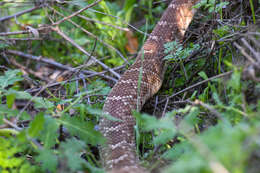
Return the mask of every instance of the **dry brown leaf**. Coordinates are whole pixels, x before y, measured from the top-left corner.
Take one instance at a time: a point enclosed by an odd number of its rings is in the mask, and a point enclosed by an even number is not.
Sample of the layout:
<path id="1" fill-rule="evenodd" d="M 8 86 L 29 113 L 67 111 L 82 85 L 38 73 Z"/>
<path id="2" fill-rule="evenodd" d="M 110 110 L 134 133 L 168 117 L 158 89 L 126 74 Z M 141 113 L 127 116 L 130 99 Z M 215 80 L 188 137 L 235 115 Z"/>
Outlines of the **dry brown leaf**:
<path id="1" fill-rule="evenodd" d="M 125 47 L 130 54 L 135 54 L 137 52 L 138 48 L 138 41 L 137 36 L 136 38 L 131 30 L 130 30 L 126 32 L 126 36 L 128 41 L 126 45 L 125 46 Z"/>

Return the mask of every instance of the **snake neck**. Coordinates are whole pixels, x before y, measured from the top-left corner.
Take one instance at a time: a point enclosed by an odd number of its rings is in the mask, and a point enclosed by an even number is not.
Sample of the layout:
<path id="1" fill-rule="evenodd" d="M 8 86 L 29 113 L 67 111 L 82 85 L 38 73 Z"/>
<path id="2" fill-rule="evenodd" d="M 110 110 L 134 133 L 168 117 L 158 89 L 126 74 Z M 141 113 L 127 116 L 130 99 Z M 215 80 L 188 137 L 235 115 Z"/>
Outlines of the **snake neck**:
<path id="1" fill-rule="evenodd" d="M 101 131 L 107 140 L 107 145 L 101 148 L 101 157 L 105 168 L 108 172 L 119 173 L 129 173 L 133 172 L 138 173 L 144 173 L 148 171 L 139 166 L 139 162 L 136 153 L 134 129 L 135 123 L 135 119 L 132 115 L 132 111 L 135 110 L 139 111 L 147 99 L 154 95 L 159 89 L 162 83 L 163 79 L 164 63 L 163 59 L 165 55 L 164 52 L 164 44 L 176 40 L 180 42 L 183 38 L 186 30 L 193 17 L 195 11 L 191 8 L 198 0 L 173 0 L 168 7 L 143 46 L 142 50 L 139 53 L 135 62 L 122 76 L 115 86 L 113 87 L 104 104 L 103 111 L 120 120 L 121 121 L 112 121 L 105 118 L 101 119 L 100 124 Z M 138 86 L 138 81 L 141 77 L 141 81 Z"/>

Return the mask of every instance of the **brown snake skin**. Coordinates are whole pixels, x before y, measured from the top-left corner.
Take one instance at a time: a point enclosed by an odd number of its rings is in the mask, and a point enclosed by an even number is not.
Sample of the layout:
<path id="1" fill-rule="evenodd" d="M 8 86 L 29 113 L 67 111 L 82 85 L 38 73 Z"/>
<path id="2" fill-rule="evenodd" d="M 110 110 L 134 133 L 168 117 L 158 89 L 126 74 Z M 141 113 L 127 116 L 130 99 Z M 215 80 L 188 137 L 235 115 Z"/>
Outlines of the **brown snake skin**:
<path id="1" fill-rule="evenodd" d="M 132 115 L 132 110 L 140 111 L 141 108 L 147 99 L 154 95 L 159 89 L 163 81 L 164 67 L 164 44 L 176 40 L 181 41 L 188 26 L 195 12 L 191 7 L 199 0 L 172 0 L 168 7 L 143 46 L 142 50 L 140 51 L 134 64 L 125 72 L 107 97 L 103 110 L 106 113 L 123 121 L 111 121 L 105 118 L 101 119 L 100 124 L 101 131 L 107 139 L 107 145 L 101 149 L 101 155 L 104 166 L 107 172 L 114 173 L 145 173 L 149 172 L 140 166 L 136 155 L 135 138 L 134 131 L 135 119 Z M 138 80 L 140 71 L 142 72 L 141 84 L 138 92 Z"/>

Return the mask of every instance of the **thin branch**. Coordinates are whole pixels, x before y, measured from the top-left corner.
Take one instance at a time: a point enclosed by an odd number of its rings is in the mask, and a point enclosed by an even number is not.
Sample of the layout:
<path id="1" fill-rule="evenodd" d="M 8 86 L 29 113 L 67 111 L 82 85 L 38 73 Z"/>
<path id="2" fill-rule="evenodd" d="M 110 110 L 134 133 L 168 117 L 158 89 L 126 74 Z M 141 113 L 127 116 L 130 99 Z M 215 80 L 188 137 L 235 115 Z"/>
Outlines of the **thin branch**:
<path id="1" fill-rule="evenodd" d="M 55 28 L 53 27 L 52 26 L 52 30 L 56 32 L 66 40 L 69 42 L 83 53 L 88 56 L 90 56 L 90 53 L 89 53 L 74 41 L 65 34 L 56 26 Z M 110 68 L 105 64 L 93 56 L 91 56 L 91 59 L 99 64 L 104 68 L 113 74 L 118 78 L 120 78 L 120 75 L 116 72 Z"/>
<path id="2" fill-rule="evenodd" d="M 22 34 L 26 34 L 30 33 L 30 31 L 24 30 L 25 31 L 21 31 L 7 32 L 1 32 L 0 35 L 1 36 L 16 35 Z"/>
<path id="3" fill-rule="evenodd" d="M 21 131 L 23 129 L 19 127 L 14 123 L 10 121 L 5 118 L 3 118 L 3 120 L 4 122 L 18 131 Z"/>
<path id="4" fill-rule="evenodd" d="M 20 31 L 8 32 L 1 32 L 0 35 L 1 36 L 18 35 L 21 34 L 28 34 L 32 33 L 31 30 L 22 30 L 24 31 Z M 43 31 L 45 32 L 50 29 L 50 27 L 48 27 L 44 26 L 46 27 L 41 27 L 37 28 L 37 31 L 40 31 L 38 32 Z"/>
<path id="5" fill-rule="evenodd" d="M 39 6 L 36 6 L 32 8 L 19 12 L 15 14 L 9 16 L 5 16 L 0 18 L 0 22 L 2 22 L 6 20 L 8 20 L 12 18 L 20 16 L 26 13 L 28 13 L 43 7 L 43 5 Z"/>
<path id="6" fill-rule="evenodd" d="M 223 73 L 209 78 L 205 80 L 199 82 L 184 89 L 170 96 L 159 102 L 159 104 L 163 103 L 164 102 L 168 99 L 172 98 L 182 93 L 187 91 L 200 85 L 215 79 L 227 76 L 228 75 L 232 74 L 233 71 L 229 71 L 224 73 Z"/>
<path id="7" fill-rule="evenodd" d="M 24 71 L 24 73 L 29 73 L 33 75 L 41 80 L 45 81 L 49 81 L 49 79 L 44 77 L 45 76 L 40 75 L 39 73 L 27 68 L 21 64 L 17 62 L 14 58 L 11 58 L 10 61 L 11 63 L 21 69 L 21 71 Z"/>
<path id="8" fill-rule="evenodd" d="M 246 38 L 242 38 L 241 40 L 244 44 L 250 51 L 255 57 L 256 58 L 259 63 L 260 61 L 260 54 L 255 51 L 249 44 L 245 39 Z"/>
<path id="9" fill-rule="evenodd" d="M 121 52 L 114 47 L 105 42 L 92 33 L 88 31 L 76 23 L 69 19 L 67 20 L 75 26 L 79 28 L 85 33 L 94 38 L 98 41 L 103 44 L 109 48 L 114 50 L 125 62 L 129 64 L 127 60 L 121 53 Z M 50 8 L 58 14 L 62 16 L 64 16 L 64 15 L 53 8 L 52 7 L 48 7 Z"/>
<path id="10" fill-rule="evenodd" d="M 127 25 L 134 30 L 142 34 L 143 34 L 143 35 L 148 37 L 150 34 L 142 31 L 137 28 L 129 23 L 126 22 L 119 17 L 118 16 L 114 16 L 110 14 L 109 14 L 99 11 L 93 9 L 89 9 L 90 11 L 101 14 L 115 18 L 121 21 L 125 24 Z"/>
<path id="11" fill-rule="evenodd" d="M 62 19 L 54 23 L 54 25 L 58 25 L 66 20 L 67 20 L 79 14 L 87 9 L 92 7 L 99 3 L 101 0 L 98 0 L 93 3 L 85 7 L 74 13 L 69 16 L 65 17 Z"/>
<path id="12" fill-rule="evenodd" d="M 4 38 L 4 40 L 13 41 L 40 41 L 44 39 L 42 38 Z"/>
<path id="13" fill-rule="evenodd" d="M 79 77 L 72 79 L 60 82 L 57 82 L 49 84 L 48 88 L 52 87 L 66 83 L 75 81 L 79 80 L 83 78 L 88 78 L 97 76 L 101 76 L 102 77 L 110 80 L 114 82 L 115 84 L 117 81 L 117 80 L 109 76 L 105 76 L 104 74 L 108 71 L 103 71 L 101 72 L 93 72 L 93 74 L 88 75 L 81 77 Z M 41 90 L 42 87 L 38 88 L 30 89 L 26 90 L 26 92 L 36 92 L 40 90 Z M 113 69 L 114 70 L 118 70 L 125 67 L 126 66 L 120 66 Z M 110 79 L 111 78 L 113 79 Z"/>
<path id="14" fill-rule="evenodd" d="M 249 55 L 247 53 L 244 48 L 235 42 L 232 44 L 236 45 L 234 46 L 237 47 L 240 51 L 252 64 L 256 64 L 256 61 Z"/>
<path id="15" fill-rule="evenodd" d="M 60 69 L 67 70 L 73 72 L 75 72 L 79 69 L 68 66 L 62 64 L 55 61 L 51 59 L 46 58 L 41 56 L 36 56 L 29 54 L 24 53 L 19 51 L 13 50 L 8 50 L 4 51 L 8 54 L 10 54 L 15 55 L 30 59 L 36 61 L 42 62 L 56 67 Z M 116 82 L 117 80 L 112 77 L 104 75 L 103 73 L 100 73 L 92 71 L 86 70 L 82 70 L 81 72 L 88 75 L 96 75 L 100 76 L 109 80 L 113 80 L 111 81 Z"/>

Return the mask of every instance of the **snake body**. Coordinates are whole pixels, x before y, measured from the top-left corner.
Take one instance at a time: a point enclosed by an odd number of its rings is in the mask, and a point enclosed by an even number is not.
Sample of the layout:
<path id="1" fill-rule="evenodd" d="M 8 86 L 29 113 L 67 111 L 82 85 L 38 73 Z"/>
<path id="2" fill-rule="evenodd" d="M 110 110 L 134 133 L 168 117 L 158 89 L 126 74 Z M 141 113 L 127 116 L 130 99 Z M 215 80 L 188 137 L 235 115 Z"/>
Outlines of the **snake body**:
<path id="1" fill-rule="evenodd" d="M 132 115 L 132 111 L 135 110 L 139 111 L 147 99 L 154 95 L 158 91 L 162 84 L 165 66 L 164 59 L 164 44 L 176 40 L 180 42 L 183 38 L 186 30 L 194 14 L 194 9 L 191 8 L 198 0 L 172 0 L 168 7 L 143 46 L 134 63 L 122 76 L 112 89 L 106 100 L 102 111 L 122 121 L 112 121 L 105 118 L 100 120 L 100 125 L 101 131 L 107 140 L 107 145 L 101 149 L 101 157 L 106 171 L 116 173 L 142 173 L 149 172 L 140 166 L 136 153 L 134 129 L 135 123 L 135 119 Z M 141 80 L 138 87 L 138 81 L 141 76 Z"/>

